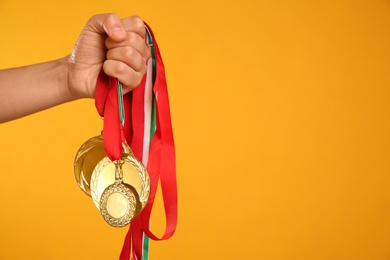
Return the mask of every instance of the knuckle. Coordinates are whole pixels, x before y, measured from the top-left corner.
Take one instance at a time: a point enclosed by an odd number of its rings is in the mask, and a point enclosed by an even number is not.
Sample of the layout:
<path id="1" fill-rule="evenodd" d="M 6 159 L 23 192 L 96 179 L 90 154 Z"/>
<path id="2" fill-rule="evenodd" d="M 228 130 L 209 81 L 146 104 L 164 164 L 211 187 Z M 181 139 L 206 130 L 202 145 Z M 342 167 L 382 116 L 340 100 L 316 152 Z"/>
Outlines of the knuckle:
<path id="1" fill-rule="evenodd" d="M 125 59 L 130 59 L 134 56 L 135 52 L 134 48 L 130 46 L 126 46 L 125 48 L 124 46 L 123 52 L 123 56 L 127 58 Z"/>
<path id="2" fill-rule="evenodd" d="M 147 64 L 146 63 L 142 63 L 142 65 L 140 69 L 140 74 L 141 72 L 142 76 L 147 72 Z"/>
<path id="3" fill-rule="evenodd" d="M 141 83 L 143 77 L 141 73 L 133 71 L 132 73 L 129 73 L 127 78 L 126 79 L 126 86 L 133 88 L 137 86 Z"/>
<path id="4" fill-rule="evenodd" d="M 137 33 L 142 34 L 145 32 L 145 25 L 142 19 L 138 16 L 132 16 L 131 22 L 134 29 Z"/>
<path id="5" fill-rule="evenodd" d="M 134 86 L 138 86 L 141 82 L 144 74 L 139 72 L 138 71 L 134 77 L 133 87 Z"/>
<path id="6" fill-rule="evenodd" d="M 126 36 L 126 44 L 130 45 L 134 45 L 136 43 L 137 39 L 138 38 L 136 33 L 132 32 L 128 32 Z"/>
<path id="7" fill-rule="evenodd" d="M 115 71 L 117 75 L 125 75 L 127 71 L 128 67 L 127 69 L 128 66 L 125 64 L 121 62 L 118 62 L 115 67 Z"/>
<path id="8" fill-rule="evenodd" d="M 107 18 L 110 19 L 119 19 L 119 16 L 115 13 L 107 13 Z"/>
<path id="9" fill-rule="evenodd" d="M 150 52 L 149 48 L 146 49 L 145 60 L 149 60 L 151 57 L 151 50 Z"/>
<path id="10" fill-rule="evenodd" d="M 132 21 L 134 25 L 136 28 L 140 28 L 144 27 L 144 23 L 142 19 L 139 16 L 135 15 L 131 17 L 132 19 Z"/>
<path id="11" fill-rule="evenodd" d="M 110 62 L 111 61 L 107 60 L 103 63 L 103 69 L 106 74 L 110 76 L 114 76 L 112 74 L 112 65 L 111 67 Z"/>

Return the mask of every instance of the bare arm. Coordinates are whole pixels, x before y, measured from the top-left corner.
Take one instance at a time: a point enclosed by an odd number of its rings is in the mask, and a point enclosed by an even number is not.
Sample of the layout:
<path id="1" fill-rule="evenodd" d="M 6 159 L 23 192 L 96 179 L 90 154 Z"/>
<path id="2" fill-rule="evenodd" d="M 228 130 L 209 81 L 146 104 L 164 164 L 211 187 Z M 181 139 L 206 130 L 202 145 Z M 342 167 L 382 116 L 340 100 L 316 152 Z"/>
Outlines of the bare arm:
<path id="1" fill-rule="evenodd" d="M 102 67 L 108 75 L 118 78 L 124 86 L 124 93 L 130 91 L 140 83 L 146 71 L 146 62 L 151 55 L 145 43 L 145 30 L 142 20 L 137 17 L 128 17 L 121 20 L 114 14 L 103 14 L 92 17 L 87 23 L 69 56 L 52 61 L 13 69 L 0 70 L 0 123 L 15 119 L 67 102 L 82 98 L 94 98 L 96 79 Z"/>
<path id="2" fill-rule="evenodd" d="M 5 122 L 55 106 L 76 99 L 69 92 L 67 86 L 67 79 L 66 58 L 58 60 L 19 68 L 4 70 L 0 71 L 0 122 Z"/>

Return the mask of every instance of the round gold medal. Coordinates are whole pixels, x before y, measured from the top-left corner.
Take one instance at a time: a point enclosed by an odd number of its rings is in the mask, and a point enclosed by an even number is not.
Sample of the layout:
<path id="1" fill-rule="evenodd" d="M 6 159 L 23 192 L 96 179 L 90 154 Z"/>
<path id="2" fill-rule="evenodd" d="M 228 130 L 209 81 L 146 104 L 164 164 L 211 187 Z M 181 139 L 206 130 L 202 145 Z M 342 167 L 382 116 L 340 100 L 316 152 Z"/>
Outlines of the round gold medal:
<path id="1" fill-rule="evenodd" d="M 77 154 L 74 163 L 75 177 L 79 186 L 87 195 L 91 196 L 95 205 L 100 211 L 103 217 L 107 223 L 115 227 L 122 227 L 128 224 L 136 215 L 140 213 L 145 206 L 148 200 L 150 192 L 150 179 L 145 167 L 133 154 L 129 146 L 125 143 L 123 143 L 124 150 L 121 159 L 113 162 L 106 155 L 104 149 L 102 136 L 98 136 L 90 139 L 82 145 Z"/>
<path id="2" fill-rule="evenodd" d="M 117 227 L 122 227 L 130 223 L 130 222 L 138 212 L 137 211 L 137 205 L 139 205 L 139 202 L 136 197 L 136 192 L 127 185 L 123 184 L 123 171 L 122 166 L 124 161 L 120 160 L 115 162 L 116 169 L 115 172 L 115 183 L 108 186 L 103 192 L 100 199 L 100 211 L 105 221 L 112 226 Z"/>

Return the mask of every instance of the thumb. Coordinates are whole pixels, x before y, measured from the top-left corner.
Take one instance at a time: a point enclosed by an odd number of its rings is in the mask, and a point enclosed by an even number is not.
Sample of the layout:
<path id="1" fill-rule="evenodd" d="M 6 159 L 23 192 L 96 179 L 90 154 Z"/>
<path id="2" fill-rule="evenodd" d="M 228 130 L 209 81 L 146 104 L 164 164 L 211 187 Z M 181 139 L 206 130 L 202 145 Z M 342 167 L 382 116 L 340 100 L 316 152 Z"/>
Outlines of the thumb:
<path id="1" fill-rule="evenodd" d="M 111 38 L 113 41 L 118 42 L 123 41 L 126 37 L 126 33 L 124 28 L 118 15 L 116 14 L 108 13 L 110 14 L 101 14 L 95 15 L 91 17 L 86 27 L 86 29 L 94 33 L 103 34 L 107 34 L 109 38 Z"/>

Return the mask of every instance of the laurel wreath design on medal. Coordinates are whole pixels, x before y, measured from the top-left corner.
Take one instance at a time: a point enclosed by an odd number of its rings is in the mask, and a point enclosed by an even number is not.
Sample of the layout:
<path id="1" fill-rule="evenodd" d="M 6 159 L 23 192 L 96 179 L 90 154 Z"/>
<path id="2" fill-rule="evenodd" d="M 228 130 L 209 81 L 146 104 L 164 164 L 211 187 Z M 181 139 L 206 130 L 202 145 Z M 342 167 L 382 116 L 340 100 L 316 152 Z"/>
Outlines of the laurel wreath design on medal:
<path id="1" fill-rule="evenodd" d="M 113 162 L 107 157 L 104 157 L 96 166 L 93 172 L 92 176 L 95 176 L 95 178 L 91 178 L 90 187 L 91 185 L 91 196 L 96 206 L 100 209 L 100 201 L 98 191 L 98 182 L 99 176 L 103 171 L 103 169 L 109 164 Z"/>
<path id="2" fill-rule="evenodd" d="M 106 188 L 102 195 L 100 202 L 100 210 L 102 215 L 106 222 L 112 226 L 117 227 L 121 227 L 125 226 L 131 222 L 135 215 L 137 202 L 135 194 L 127 187 L 122 183 L 117 183 L 113 184 Z M 111 215 L 108 208 L 108 204 L 109 198 L 114 194 L 119 194 L 125 198 L 126 202 L 126 207 L 125 214 L 120 217 L 116 217 Z"/>
<path id="3" fill-rule="evenodd" d="M 127 146 L 121 160 L 113 162 L 106 156 L 97 164 L 93 172 L 91 180 L 91 196 L 95 204 L 99 209 L 106 222 L 112 226 L 117 227 L 122 227 L 130 223 L 133 218 L 140 213 L 145 206 L 149 198 L 150 190 L 150 179 L 145 167 L 132 153 L 130 149 Z M 114 183 L 106 187 L 99 197 L 99 176 L 109 164 L 114 164 L 117 172 L 120 167 L 120 174 L 116 175 L 116 179 Z M 141 186 L 138 192 L 131 184 L 123 182 L 123 174 L 122 165 L 129 164 L 136 170 L 141 182 Z M 114 210 L 118 209 L 120 213 Z"/>
<path id="4" fill-rule="evenodd" d="M 98 196 L 97 191 L 97 187 L 98 181 L 97 183 L 97 178 L 93 179 L 91 179 L 91 196 L 93 199 L 93 201 L 97 206 L 100 205 L 100 201 L 97 200 Z"/>
<path id="5" fill-rule="evenodd" d="M 144 165 L 137 160 L 132 154 L 128 154 L 128 156 L 123 156 L 122 159 L 125 163 L 129 163 L 136 169 L 139 174 L 140 179 L 142 184 L 141 191 L 139 195 L 139 201 L 141 204 L 142 208 L 144 208 L 149 198 L 150 190 L 150 179 L 146 169 Z M 91 185 L 91 196 L 96 205 L 100 204 L 99 194 L 97 193 L 98 189 L 98 182 L 99 176 L 103 170 L 108 164 L 113 163 L 108 157 L 104 157 L 96 166 L 93 174 L 96 178 L 91 178 L 90 187 Z"/>

